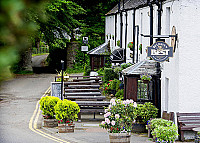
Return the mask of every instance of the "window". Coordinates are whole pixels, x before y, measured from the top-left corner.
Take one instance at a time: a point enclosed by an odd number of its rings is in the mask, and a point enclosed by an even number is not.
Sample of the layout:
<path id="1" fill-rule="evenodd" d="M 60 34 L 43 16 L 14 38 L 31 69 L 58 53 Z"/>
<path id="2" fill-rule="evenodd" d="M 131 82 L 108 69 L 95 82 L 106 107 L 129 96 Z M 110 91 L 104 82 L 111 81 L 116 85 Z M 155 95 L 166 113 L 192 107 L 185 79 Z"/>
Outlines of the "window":
<path id="1" fill-rule="evenodd" d="M 152 97 L 153 87 L 152 81 L 148 81 L 150 82 L 145 83 L 141 80 L 138 80 L 138 84 L 137 97 L 137 101 L 141 102 L 141 103 L 145 102 L 149 102 L 152 101 Z"/>

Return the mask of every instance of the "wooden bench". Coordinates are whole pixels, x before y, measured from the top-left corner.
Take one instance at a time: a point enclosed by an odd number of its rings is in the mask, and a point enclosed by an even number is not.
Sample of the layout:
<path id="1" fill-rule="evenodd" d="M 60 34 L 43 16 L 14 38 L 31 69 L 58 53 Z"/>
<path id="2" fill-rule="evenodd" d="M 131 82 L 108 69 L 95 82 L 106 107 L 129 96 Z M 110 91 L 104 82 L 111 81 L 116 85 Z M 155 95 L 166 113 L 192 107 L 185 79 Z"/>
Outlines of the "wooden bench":
<path id="1" fill-rule="evenodd" d="M 104 108 L 108 106 L 110 103 L 111 102 L 105 101 L 74 101 L 79 105 L 80 109 L 81 109 L 79 114 L 78 115 L 78 121 L 81 122 L 81 113 L 94 113 L 94 120 L 95 118 L 95 113 L 102 113 L 104 112 Z"/>
<path id="2" fill-rule="evenodd" d="M 180 136 L 180 140 L 182 141 L 186 140 L 184 138 L 184 131 L 194 131 L 191 129 L 195 128 L 200 127 L 200 113 L 177 113 L 177 119 L 178 127 L 178 131 Z"/>
<path id="3" fill-rule="evenodd" d="M 98 82 L 102 79 L 100 78 L 85 78 L 81 79 L 73 79 L 74 82 L 83 81 L 92 81 L 90 80 Z"/>
<path id="4" fill-rule="evenodd" d="M 162 118 L 162 119 L 174 121 L 174 112 L 167 113 L 167 111 L 163 111 Z M 148 129 L 148 136 L 150 139 L 151 135 L 151 128 L 150 124 L 147 125 Z M 150 120 L 151 121 L 153 118 L 150 119 Z"/>

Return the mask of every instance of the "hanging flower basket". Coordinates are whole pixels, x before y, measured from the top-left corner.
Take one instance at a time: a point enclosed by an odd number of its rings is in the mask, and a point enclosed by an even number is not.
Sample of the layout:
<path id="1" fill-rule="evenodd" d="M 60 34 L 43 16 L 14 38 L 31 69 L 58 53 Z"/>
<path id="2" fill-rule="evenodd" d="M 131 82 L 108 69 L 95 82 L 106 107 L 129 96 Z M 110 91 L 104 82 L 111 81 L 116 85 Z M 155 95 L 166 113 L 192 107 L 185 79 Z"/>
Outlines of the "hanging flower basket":
<path id="1" fill-rule="evenodd" d="M 117 46 L 120 47 L 120 40 L 117 41 Z"/>
<path id="2" fill-rule="evenodd" d="M 147 73 L 144 73 L 140 75 L 140 77 L 143 82 L 144 83 L 148 83 L 152 78 L 152 76 L 151 75 Z"/>
<path id="3" fill-rule="evenodd" d="M 128 44 L 128 48 L 132 49 L 133 47 L 133 42 L 129 42 Z"/>

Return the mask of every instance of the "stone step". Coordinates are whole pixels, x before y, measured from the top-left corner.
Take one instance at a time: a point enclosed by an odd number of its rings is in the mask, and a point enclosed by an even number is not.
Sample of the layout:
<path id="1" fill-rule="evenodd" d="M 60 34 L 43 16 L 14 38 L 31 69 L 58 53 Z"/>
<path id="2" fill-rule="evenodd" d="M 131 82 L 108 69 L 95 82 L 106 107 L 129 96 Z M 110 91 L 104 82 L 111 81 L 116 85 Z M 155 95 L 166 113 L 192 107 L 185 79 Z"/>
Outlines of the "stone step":
<path id="1" fill-rule="evenodd" d="M 101 80 L 101 78 L 84 78 L 80 79 L 73 79 L 74 82 L 87 81 L 96 81 L 97 82 Z"/>
<path id="2" fill-rule="evenodd" d="M 92 89 L 88 88 L 89 89 L 65 89 L 65 92 L 69 93 L 74 92 L 98 92 L 100 90 L 98 88 L 94 89 L 96 88 Z"/>
<path id="3" fill-rule="evenodd" d="M 99 85 L 68 85 L 68 86 L 64 88 L 66 89 L 85 89 L 94 88 L 98 88 L 101 86 Z"/>
<path id="4" fill-rule="evenodd" d="M 103 100 L 107 98 L 104 96 L 68 96 L 64 98 L 67 98 L 65 99 L 74 100 L 78 99 L 91 100 Z"/>
<path id="5" fill-rule="evenodd" d="M 77 92 L 73 93 L 65 93 L 65 96 L 101 96 L 101 93 L 99 92 Z"/>
<path id="6" fill-rule="evenodd" d="M 66 82 L 63 84 L 68 85 L 94 85 L 98 84 L 99 86 L 99 83 L 95 81 L 81 81 L 79 82 Z"/>

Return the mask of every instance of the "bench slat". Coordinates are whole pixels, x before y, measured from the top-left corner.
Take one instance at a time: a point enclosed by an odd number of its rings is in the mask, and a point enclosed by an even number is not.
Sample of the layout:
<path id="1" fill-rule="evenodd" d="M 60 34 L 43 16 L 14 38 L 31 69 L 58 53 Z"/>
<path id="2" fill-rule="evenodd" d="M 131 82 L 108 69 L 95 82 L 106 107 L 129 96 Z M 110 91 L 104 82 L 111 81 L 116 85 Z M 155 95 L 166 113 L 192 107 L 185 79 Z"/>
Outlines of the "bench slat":
<path id="1" fill-rule="evenodd" d="M 74 101 L 80 106 L 107 106 L 111 103 L 110 102 L 106 101 Z"/>
<path id="2" fill-rule="evenodd" d="M 88 113 L 89 112 L 90 113 L 97 112 L 101 113 L 104 112 L 104 109 L 81 109 L 80 112 L 84 113 Z"/>
<path id="3" fill-rule="evenodd" d="M 177 113 L 177 116 L 200 116 L 200 113 Z"/>
<path id="4" fill-rule="evenodd" d="M 178 117 L 178 121 L 182 121 L 195 120 L 200 120 L 200 117 Z"/>
<path id="5" fill-rule="evenodd" d="M 188 130 L 192 130 L 193 128 L 200 127 L 200 125 L 189 125 L 185 126 L 179 128 L 182 130 L 186 130 L 184 131 Z"/>
<path id="6" fill-rule="evenodd" d="M 102 100 L 106 98 L 105 96 L 68 96 L 65 98 L 70 99 L 85 99 L 85 100 L 89 99 L 93 99 Z"/>
<path id="7" fill-rule="evenodd" d="M 65 93 L 65 96 L 101 96 L 101 93 L 99 92 L 80 92 L 76 93 Z"/>
<path id="8" fill-rule="evenodd" d="M 68 89 L 75 89 L 73 88 L 78 89 L 76 88 L 81 89 L 84 88 L 82 89 L 89 88 L 99 88 L 101 86 L 99 85 L 67 85 L 69 86 L 65 88 Z"/>

